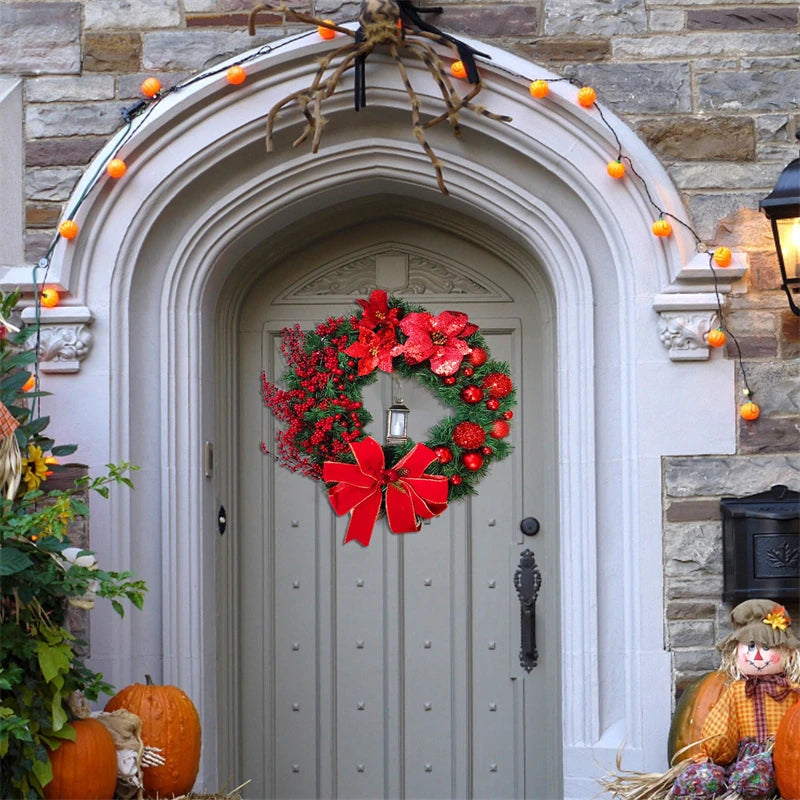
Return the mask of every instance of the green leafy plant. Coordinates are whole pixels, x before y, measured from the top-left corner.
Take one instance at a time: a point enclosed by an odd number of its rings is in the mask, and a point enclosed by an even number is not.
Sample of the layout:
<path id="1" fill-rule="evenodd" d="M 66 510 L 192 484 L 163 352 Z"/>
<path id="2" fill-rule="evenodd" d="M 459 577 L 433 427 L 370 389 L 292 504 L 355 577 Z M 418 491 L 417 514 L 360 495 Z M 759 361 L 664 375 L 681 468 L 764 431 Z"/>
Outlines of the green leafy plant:
<path id="1" fill-rule="evenodd" d="M 0 797 L 38 798 L 52 776 L 48 749 L 55 749 L 64 739 L 74 739 L 68 700 L 78 690 L 92 701 L 101 693 L 113 694 L 113 688 L 83 663 L 80 652 L 85 645 L 69 631 L 69 607 L 92 608 L 95 595 L 109 600 L 117 613 L 124 615 L 123 599 L 141 609 L 147 586 L 128 573 L 101 570 L 92 552 L 73 545 L 68 536 L 75 519 L 88 516 L 87 497 L 93 492 L 107 498 L 112 485 L 134 487 L 127 473 L 136 468 L 127 463 L 108 464 L 105 476 L 79 478 L 71 489 L 46 491 L 46 471 L 59 469 L 58 464 L 45 464 L 45 452 L 54 457 L 72 454 L 76 448 L 71 445 L 58 446 L 44 433 L 50 419 L 35 415 L 37 392 L 24 392 L 22 388 L 31 373 L 25 368 L 35 362 L 35 352 L 23 349 L 31 332 L 25 329 L 15 332 L 8 321 L 19 295 L 0 296 L 0 398 L 20 425 L 14 432 L 23 454 L 23 481 L 15 497 L 0 499 L 0 737 L 0 755 L 4 763 L 0 776 Z"/>

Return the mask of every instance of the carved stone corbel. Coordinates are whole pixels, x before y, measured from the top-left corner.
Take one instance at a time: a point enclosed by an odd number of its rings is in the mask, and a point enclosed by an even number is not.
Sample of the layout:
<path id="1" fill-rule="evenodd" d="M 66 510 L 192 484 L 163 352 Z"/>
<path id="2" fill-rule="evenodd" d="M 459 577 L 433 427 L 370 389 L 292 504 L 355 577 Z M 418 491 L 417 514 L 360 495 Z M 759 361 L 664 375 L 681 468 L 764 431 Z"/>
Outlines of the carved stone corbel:
<path id="1" fill-rule="evenodd" d="M 93 317 L 89 308 L 81 306 L 66 306 L 50 309 L 40 308 L 38 344 L 40 361 L 38 366 L 42 372 L 59 373 L 73 373 L 79 371 L 81 363 L 88 355 L 92 347 L 93 339 L 90 327 Z M 22 319 L 28 324 L 36 324 L 36 310 L 30 307 L 23 310 Z M 37 346 L 37 337 L 32 336 L 29 341 L 32 348 Z"/>
<path id="2" fill-rule="evenodd" d="M 719 325 L 717 292 L 720 297 L 720 302 L 724 302 L 724 296 L 730 292 L 732 282 L 741 278 L 747 270 L 747 258 L 745 254 L 735 252 L 730 267 L 711 269 L 707 253 L 697 253 L 689 263 L 680 271 L 675 281 L 665 292 L 654 297 L 653 308 L 659 315 L 658 334 L 672 361 L 686 361 L 707 360 L 710 354 L 706 334 Z"/>

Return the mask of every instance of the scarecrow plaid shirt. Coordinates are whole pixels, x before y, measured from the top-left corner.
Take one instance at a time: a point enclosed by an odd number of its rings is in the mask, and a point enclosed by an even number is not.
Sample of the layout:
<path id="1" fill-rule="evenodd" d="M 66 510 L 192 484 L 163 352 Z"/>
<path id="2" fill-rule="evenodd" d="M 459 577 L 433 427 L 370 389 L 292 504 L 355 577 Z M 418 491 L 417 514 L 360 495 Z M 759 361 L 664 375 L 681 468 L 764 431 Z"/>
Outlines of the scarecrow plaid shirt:
<path id="1" fill-rule="evenodd" d="M 708 714 L 702 729 L 702 739 L 712 737 L 701 745 L 701 750 L 716 763 L 724 765 L 734 762 L 741 740 L 750 738 L 763 743 L 774 737 L 784 715 L 800 698 L 800 684 L 792 684 L 787 681 L 767 681 L 763 678 L 756 680 L 739 680 L 730 684 Z"/>

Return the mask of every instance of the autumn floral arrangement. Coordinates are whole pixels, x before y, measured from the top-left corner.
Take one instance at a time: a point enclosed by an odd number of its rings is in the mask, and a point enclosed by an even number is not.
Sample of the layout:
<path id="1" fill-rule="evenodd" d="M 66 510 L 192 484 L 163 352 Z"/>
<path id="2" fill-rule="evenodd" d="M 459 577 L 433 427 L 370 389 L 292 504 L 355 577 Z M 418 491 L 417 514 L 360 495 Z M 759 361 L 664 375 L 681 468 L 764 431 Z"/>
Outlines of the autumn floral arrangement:
<path id="1" fill-rule="evenodd" d="M 285 427 L 277 432 L 277 458 L 287 468 L 328 485 L 330 500 L 337 514 L 352 513 L 345 542 L 354 539 L 368 545 L 376 517 L 385 512 L 392 532 L 399 533 L 419 529 L 420 520 L 441 514 L 448 503 L 473 493 L 492 462 L 506 457 L 512 450 L 508 438 L 515 400 L 515 391 L 508 364 L 493 360 L 479 328 L 461 311 L 444 311 L 436 315 L 376 288 L 367 299 L 356 299 L 359 308 L 353 315 L 330 317 L 311 331 L 303 331 L 298 324 L 283 330 L 281 349 L 287 365 L 280 387 L 262 374 L 263 401 Z M 376 380 L 380 371 L 418 382 L 428 388 L 451 413 L 429 429 L 426 441 L 381 445 L 363 431 L 372 418 L 362 401 L 363 388 Z"/>
<path id="2" fill-rule="evenodd" d="M 71 490 L 47 490 L 46 478 L 62 467 L 56 461 L 75 452 L 75 445 L 57 445 L 46 433 L 49 418 L 36 415 L 37 399 L 43 394 L 32 387 L 31 368 L 37 353 L 27 345 L 36 327 L 20 328 L 10 322 L 19 294 L 0 295 L 0 523 L 0 758 L 0 797 L 39 798 L 53 777 L 50 755 L 62 742 L 75 739 L 69 700 L 78 690 L 91 700 L 114 691 L 99 674 L 86 667 L 80 654 L 85 646 L 69 629 L 70 608 L 92 608 L 95 596 L 107 598 L 121 616 L 124 610 L 121 599 L 141 608 L 146 587 L 128 573 L 103 571 L 91 551 L 73 545 L 68 535 L 74 519 L 88 515 L 87 495 L 92 491 L 107 498 L 111 485 L 131 485 L 128 464 L 108 464 L 106 476 L 80 478 Z"/>

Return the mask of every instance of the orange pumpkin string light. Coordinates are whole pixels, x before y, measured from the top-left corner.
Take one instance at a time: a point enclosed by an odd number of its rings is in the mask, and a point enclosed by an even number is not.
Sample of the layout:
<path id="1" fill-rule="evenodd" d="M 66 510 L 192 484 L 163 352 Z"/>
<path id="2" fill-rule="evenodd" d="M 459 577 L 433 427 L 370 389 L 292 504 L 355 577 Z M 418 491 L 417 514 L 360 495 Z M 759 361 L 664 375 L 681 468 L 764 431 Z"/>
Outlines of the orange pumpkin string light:
<path id="1" fill-rule="evenodd" d="M 672 231 L 672 227 L 668 220 L 665 220 L 662 216 L 652 223 L 652 230 L 653 234 L 659 237 L 666 237 L 671 235 Z"/>
<path id="2" fill-rule="evenodd" d="M 607 167 L 607 172 L 612 178 L 621 179 L 625 174 L 625 166 L 619 159 L 608 162 Z"/>
<path id="3" fill-rule="evenodd" d="M 708 332 L 707 337 L 707 341 L 710 346 L 716 348 L 722 347 L 726 341 L 726 336 L 724 332 L 721 328 L 717 328 Z"/>
<path id="4" fill-rule="evenodd" d="M 740 416 L 747 421 L 754 421 L 760 416 L 760 409 L 758 405 L 751 401 L 749 401 L 740 406 Z"/>
<path id="5" fill-rule="evenodd" d="M 246 80 L 246 69 L 240 65 L 233 65 L 226 71 L 226 80 L 232 85 L 240 85 Z"/>
<path id="6" fill-rule="evenodd" d="M 732 254 L 729 248 L 721 246 L 715 249 L 713 256 L 713 259 L 717 266 L 724 268 L 728 267 L 731 263 L 732 259 Z"/>
<path id="7" fill-rule="evenodd" d="M 541 99 L 547 96 L 550 90 L 548 82 L 546 80 L 538 79 L 530 83 L 529 91 L 534 98 Z"/>
<path id="8" fill-rule="evenodd" d="M 466 79 L 467 75 L 466 67 L 461 60 L 457 60 L 451 64 L 450 69 L 453 76 L 459 79 Z"/>
<path id="9" fill-rule="evenodd" d="M 577 92 L 577 100 L 580 105 L 585 108 L 590 108 L 596 103 L 596 92 L 591 86 L 584 86 Z"/>
<path id="10" fill-rule="evenodd" d="M 317 29 L 318 34 L 322 39 L 329 40 L 333 39 L 336 35 L 336 31 L 323 25 L 319 25 Z M 333 21 L 334 20 L 327 19 L 323 20 L 323 21 L 332 25 L 335 24 Z"/>
<path id="11" fill-rule="evenodd" d="M 58 229 L 59 234 L 65 239 L 72 240 L 78 235 L 79 228 L 76 222 L 70 218 L 61 222 Z"/>
<path id="12" fill-rule="evenodd" d="M 35 377 L 32 373 L 22 387 L 22 391 L 27 392 L 32 390 L 35 386 Z"/>
<path id="13" fill-rule="evenodd" d="M 122 177 L 127 170 L 127 166 L 124 160 L 118 158 L 114 158 L 107 163 L 106 170 L 107 174 L 112 178 L 116 179 Z"/>
<path id="14" fill-rule="evenodd" d="M 53 308 L 58 305 L 60 297 L 58 291 L 52 287 L 46 287 L 41 293 L 41 305 L 47 308 Z"/>
<path id="15" fill-rule="evenodd" d="M 141 85 L 141 91 L 144 96 L 149 98 L 153 98 L 158 94 L 161 89 L 161 83 L 156 77 L 148 77 Z"/>

